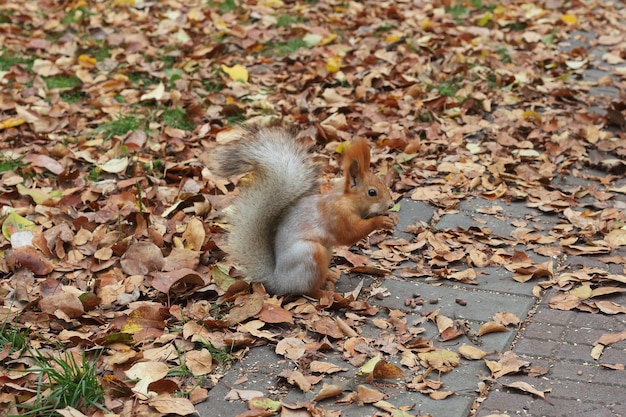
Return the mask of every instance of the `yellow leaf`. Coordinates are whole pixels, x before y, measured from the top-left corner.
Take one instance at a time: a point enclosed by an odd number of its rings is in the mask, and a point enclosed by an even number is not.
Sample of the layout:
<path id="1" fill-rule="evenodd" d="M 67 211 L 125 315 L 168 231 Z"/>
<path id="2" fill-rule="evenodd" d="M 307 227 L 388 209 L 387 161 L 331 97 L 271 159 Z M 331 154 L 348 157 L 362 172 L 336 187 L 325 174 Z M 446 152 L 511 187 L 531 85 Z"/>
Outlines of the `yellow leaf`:
<path id="1" fill-rule="evenodd" d="M 585 284 L 573 289 L 569 291 L 569 293 L 581 299 L 587 299 L 591 297 L 592 291 L 592 290 L 589 284 Z"/>
<path id="2" fill-rule="evenodd" d="M 535 123 L 541 123 L 542 119 L 541 115 L 536 112 L 537 111 L 532 110 L 528 110 L 524 112 L 523 111 L 522 117 L 525 119 L 531 119 L 535 121 Z"/>
<path id="3" fill-rule="evenodd" d="M 326 68 L 327 72 L 331 73 L 335 73 L 339 71 L 341 67 L 341 60 L 339 57 L 333 56 L 334 57 L 329 57 L 326 62 Z"/>
<path id="4" fill-rule="evenodd" d="M 4 221 L 2 225 L 2 233 L 8 241 L 10 239 L 11 235 L 16 232 L 21 231 L 25 231 L 32 230 L 37 226 L 32 222 L 13 211 L 7 217 Z"/>
<path id="5" fill-rule="evenodd" d="M 113 6 L 128 6 L 130 7 L 135 6 L 136 2 L 136 0 L 114 0 L 113 2 Z"/>
<path id="6" fill-rule="evenodd" d="M 565 14 L 561 16 L 561 20 L 568 25 L 574 25 L 578 23 L 578 19 L 575 15 L 569 14 Z"/>
<path id="7" fill-rule="evenodd" d="M 0 122 L 0 130 L 18 126 L 24 123 L 25 123 L 25 119 L 18 117 L 10 117 L 1 121 Z"/>
<path id="8" fill-rule="evenodd" d="M 228 67 L 222 64 L 221 69 L 234 81 L 244 82 L 244 83 L 248 81 L 248 72 L 246 68 L 238 64 L 237 64 L 232 67 Z"/>
<path id="9" fill-rule="evenodd" d="M 392 44 L 402 39 L 399 35 L 395 34 L 391 35 L 389 35 L 385 38 L 385 42 L 389 44 Z"/>
<path id="10" fill-rule="evenodd" d="M 264 0 L 259 3 L 260 6 L 268 7 L 279 8 L 284 6 L 284 2 L 281 0 Z"/>
<path id="11" fill-rule="evenodd" d="M 375 356 L 362 365 L 357 372 L 357 375 L 362 376 L 368 375 L 372 373 L 377 362 L 378 363 L 382 358 L 379 356 Z"/>
<path id="12" fill-rule="evenodd" d="M 91 57 L 83 54 L 78 57 L 78 61 L 81 66 L 87 68 L 93 68 L 96 66 L 97 62 L 96 58 Z"/>
<path id="13" fill-rule="evenodd" d="M 50 187 L 36 188 L 29 189 L 21 184 L 17 184 L 17 189 L 20 195 L 27 195 L 31 197 L 36 204 L 43 204 L 49 201 L 53 200 L 57 200 L 62 198 L 62 193 L 58 190 L 54 190 Z"/>
<path id="14" fill-rule="evenodd" d="M 323 46 L 326 45 L 327 45 L 333 42 L 337 37 L 337 35 L 333 33 L 329 34 L 318 44 Z"/>

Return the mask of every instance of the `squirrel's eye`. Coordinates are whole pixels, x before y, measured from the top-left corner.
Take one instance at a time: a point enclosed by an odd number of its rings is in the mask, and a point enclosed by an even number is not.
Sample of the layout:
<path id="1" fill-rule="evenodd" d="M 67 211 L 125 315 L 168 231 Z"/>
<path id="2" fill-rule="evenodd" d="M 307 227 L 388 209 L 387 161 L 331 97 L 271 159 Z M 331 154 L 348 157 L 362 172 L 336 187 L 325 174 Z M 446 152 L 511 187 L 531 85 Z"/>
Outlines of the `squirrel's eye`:
<path id="1" fill-rule="evenodd" d="M 368 195 L 371 197 L 376 197 L 377 195 L 377 190 L 373 188 L 370 188 L 368 191 Z"/>

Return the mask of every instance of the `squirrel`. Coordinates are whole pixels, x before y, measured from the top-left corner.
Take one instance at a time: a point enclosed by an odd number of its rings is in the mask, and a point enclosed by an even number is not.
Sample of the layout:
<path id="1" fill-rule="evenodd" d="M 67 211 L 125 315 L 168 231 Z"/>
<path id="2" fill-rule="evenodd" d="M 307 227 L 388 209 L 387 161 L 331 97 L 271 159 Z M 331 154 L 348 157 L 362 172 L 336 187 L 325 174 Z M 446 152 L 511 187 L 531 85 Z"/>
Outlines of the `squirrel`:
<path id="1" fill-rule="evenodd" d="M 344 181 L 328 192 L 320 194 L 318 170 L 306 146 L 296 139 L 295 132 L 279 127 L 253 128 L 246 129 L 236 140 L 218 148 L 213 165 L 214 170 L 223 178 L 252 172 L 252 180 L 241 189 L 240 195 L 236 197 L 227 216 L 230 227 L 226 249 L 253 282 L 262 282 L 268 292 L 278 295 L 307 295 L 320 298 L 322 290 L 330 285 L 332 290 L 339 276 L 329 271 L 333 247 L 341 245 L 351 246 L 377 229 L 393 229 L 395 223 L 385 214 L 394 204 L 388 187 L 370 171 L 370 148 L 364 139 L 352 140 L 343 157 Z"/>

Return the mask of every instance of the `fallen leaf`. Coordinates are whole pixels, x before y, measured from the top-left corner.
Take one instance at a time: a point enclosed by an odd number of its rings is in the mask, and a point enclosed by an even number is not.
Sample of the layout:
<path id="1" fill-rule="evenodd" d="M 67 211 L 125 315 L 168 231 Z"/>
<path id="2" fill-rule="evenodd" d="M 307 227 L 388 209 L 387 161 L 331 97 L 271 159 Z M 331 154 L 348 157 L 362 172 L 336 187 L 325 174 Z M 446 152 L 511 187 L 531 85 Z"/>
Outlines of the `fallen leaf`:
<path id="1" fill-rule="evenodd" d="M 480 327 L 478 331 L 478 336 L 482 336 L 486 334 L 497 332 L 503 332 L 507 331 L 507 329 L 503 324 L 495 322 L 496 321 L 488 321 L 490 322 L 483 323 Z"/>
<path id="2" fill-rule="evenodd" d="M 248 72 L 246 68 L 238 64 L 231 67 L 221 64 L 221 68 L 233 81 L 237 81 L 245 83 L 248 82 Z"/>
<path id="3" fill-rule="evenodd" d="M 516 381 L 509 384 L 504 384 L 504 386 L 517 389 L 526 392 L 533 394 L 540 398 L 545 399 L 545 394 L 552 391 L 549 389 L 544 391 L 540 391 L 536 389 L 529 384 L 525 382 L 521 381 Z"/>
<path id="4" fill-rule="evenodd" d="M 368 387 L 364 385 L 359 385 L 357 389 L 357 400 L 359 405 L 368 404 L 374 403 L 383 399 L 385 395 L 379 391 Z"/>

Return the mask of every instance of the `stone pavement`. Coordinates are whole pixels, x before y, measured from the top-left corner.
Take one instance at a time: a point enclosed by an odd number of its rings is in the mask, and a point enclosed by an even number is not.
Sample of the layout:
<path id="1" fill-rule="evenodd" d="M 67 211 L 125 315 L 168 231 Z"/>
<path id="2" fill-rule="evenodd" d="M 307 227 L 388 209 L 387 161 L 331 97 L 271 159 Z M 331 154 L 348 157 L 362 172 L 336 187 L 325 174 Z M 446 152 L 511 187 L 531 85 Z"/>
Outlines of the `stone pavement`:
<path id="1" fill-rule="evenodd" d="M 482 350 L 504 352 L 510 349 L 533 366 L 544 366 L 550 370 L 543 377 L 505 376 L 497 379 L 487 397 L 482 399 L 477 392 L 478 384 L 489 371 L 483 361 L 463 361 L 454 371 L 440 376 L 446 390 L 454 391 L 457 395 L 438 402 L 423 394 L 386 386 L 381 390 L 389 395 L 388 401 L 397 407 L 412 406 L 411 414 L 438 417 L 466 417 L 475 412 L 476 417 L 492 415 L 563 416 L 626 416 L 626 379 L 623 371 L 603 369 L 598 363 L 626 363 L 626 340 L 605 348 L 601 361 L 594 361 L 590 355 L 593 343 L 604 333 L 616 333 L 626 329 L 625 315 L 611 316 L 581 312 L 553 310 L 546 304 L 553 292 L 549 290 L 541 301 L 531 294 L 536 281 L 521 283 L 512 280 L 512 272 L 500 267 L 485 267 L 478 276 L 479 285 L 467 285 L 445 281 L 436 285 L 419 280 L 385 279 L 380 285 L 388 290 L 391 295 L 381 300 L 369 299 L 370 304 L 391 309 L 406 310 L 403 300 L 417 292 L 425 299 L 438 299 L 438 305 L 413 309 L 407 316 L 407 323 L 420 319 L 422 311 L 431 311 L 438 307 L 445 316 L 468 320 L 474 328 L 492 319 L 495 313 L 506 311 L 526 319 L 520 330 L 493 334 L 483 337 Z M 273 345 L 255 348 L 220 381 L 210 392 L 208 401 L 197 406 L 204 416 L 233 416 L 248 409 L 245 402 L 223 400 L 231 388 L 261 391 L 269 398 L 286 400 L 295 403 L 312 399 L 322 384 L 305 395 L 297 389 L 287 389 L 283 384 L 279 387 L 277 375 L 283 370 L 293 368 L 293 363 L 275 354 Z M 486 226 L 492 229 L 494 235 L 507 236 L 515 228 L 509 224 L 514 219 L 526 219 L 531 227 L 548 232 L 559 218 L 544 214 L 521 203 L 506 203 L 475 198 L 461 202 L 458 213 L 444 215 L 435 225 L 440 230 L 460 227 L 466 229 L 472 226 Z M 430 220 L 435 210 L 422 203 L 403 199 L 399 229 L 412 222 Z M 342 410 L 341 416 L 350 417 L 381 415 L 379 410 L 367 405 L 336 406 L 332 399 L 320 402 L 321 408 Z M 546 400 L 502 387 L 514 381 L 526 381 L 538 390 L 550 390 Z M 355 375 L 356 368 L 323 380 L 353 389 L 364 381 Z M 566 261 L 573 265 L 598 263 L 594 257 L 573 256 Z M 338 291 L 350 291 L 357 283 L 354 277 L 342 277 Z M 484 215 L 484 210 L 495 205 L 504 206 L 503 216 Z M 338 353 L 331 352 L 322 360 L 345 366 Z M 425 336 L 432 337 L 438 333 L 435 326 L 429 323 L 419 324 L 426 328 Z M 438 347 L 451 346 L 454 351 L 462 341 L 456 339 L 446 343 L 435 342 Z M 363 336 L 373 335 L 381 330 L 366 324 Z M 615 273 L 623 273 L 623 265 L 603 265 Z M 612 299 L 626 305 L 626 294 Z M 463 299 L 468 304 L 460 306 L 456 299 Z M 235 383 L 243 375 L 248 381 Z M 535 255 L 536 261 L 543 262 L 545 258 Z"/>
<path id="2" fill-rule="evenodd" d="M 626 363 L 626 340 L 606 347 L 599 362 L 590 356 L 594 342 L 603 334 L 620 332 L 626 329 L 626 315 L 591 314 L 576 310 L 564 311 L 551 309 L 547 302 L 556 290 L 548 290 L 540 301 L 532 293 L 536 280 L 525 283 L 514 282 L 511 271 L 491 265 L 481 270 L 475 286 L 445 281 L 436 284 L 419 279 L 403 280 L 389 277 L 379 284 L 392 294 L 380 300 L 370 299 L 371 304 L 381 307 L 379 315 L 385 315 L 386 308 L 405 310 L 404 300 L 417 292 L 426 299 L 436 298 L 442 313 L 448 317 L 467 320 L 475 328 L 491 319 L 495 313 L 505 311 L 513 313 L 525 321 L 519 329 L 484 336 L 482 350 L 504 352 L 510 349 L 521 359 L 549 369 L 545 375 L 538 377 L 514 375 L 497 378 L 486 397 L 478 394 L 478 385 L 489 372 L 483 361 L 463 361 L 454 371 L 440 375 L 446 390 L 454 391 L 456 395 L 440 401 L 433 400 L 422 394 L 387 385 L 379 389 L 388 395 L 387 400 L 397 407 L 409 406 L 411 415 L 430 415 L 434 417 L 541 416 L 587 416 L 591 417 L 626 416 L 626 371 L 604 369 L 600 363 Z M 489 227 L 494 235 L 508 237 L 515 228 L 510 221 L 521 219 L 528 221 L 528 227 L 546 235 L 559 222 L 559 218 L 528 207 L 525 202 L 488 201 L 477 197 L 462 201 L 455 212 L 434 220 L 434 208 L 422 203 L 403 199 L 397 235 L 402 236 L 403 227 L 420 221 L 440 230 L 461 228 L 467 230 L 472 226 Z M 230 417 L 248 410 L 245 401 L 228 401 L 224 399 L 232 388 L 261 391 L 266 397 L 295 403 L 312 399 L 319 390 L 321 383 L 307 394 L 279 383 L 277 375 L 284 369 L 293 369 L 293 363 L 274 353 L 274 346 L 268 345 L 252 349 L 246 357 L 226 374 L 209 393 L 209 400 L 197 407 L 203 417 Z M 331 399 L 320 402 L 319 407 L 329 410 L 341 410 L 341 416 L 350 417 L 381 415 L 381 411 L 368 405 L 337 405 Z M 624 275 L 624 265 L 604 264 L 593 256 L 569 256 L 559 260 L 563 265 L 597 267 Z M 356 368 L 350 367 L 348 371 L 324 378 L 323 382 L 342 385 L 352 389 L 364 382 L 355 375 Z M 544 399 L 505 387 L 515 381 L 524 381 L 541 391 L 550 390 Z M 591 181 L 572 176 L 561 178 L 553 184 L 557 188 L 588 187 Z M 569 48 L 589 45 L 592 35 L 581 31 L 574 41 L 560 47 Z M 356 277 L 341 277 L 338 291 L 349 291 L 358 284 Z M 616 87 L 595 87 L 594 94 L 615 98 L 620 94 Z M 425 305 L 407 314 L 407 322 L 419 321 L 422 311 L 433 311 L 433 306 Z M 591 82 L 611 73 L 597 67 L 587 71 L 585 78 Z M 329 352 L 323 360 L 341 365 L 345 364 L 338 353 Z M 431 337 L 437 334 L 435 326 L 428 322 L 420 324 Z M 494 205 L 503 208 L 499 216 L 482 214 Z M 366 323 L 363 335 L 374 335 L 381 330 Z M 437 347 L 454 346 L 458 349 L 459 339 L 444 343 L 435 341 Z M 626 198 L 619 194 L 615 200 L 623 210 L 626 205 Z M 616 303 L 626 304 L 626 294 L 611 297 Z M 597 59 L 604 53 L 601 46 L 591 51 Z M 527 252 L 538 263 L 548 259 Z M 626 251 L 622 247 L 612 253 L 625 257 Z M 457 299 L 465 300 L 466 306 L 458 304 Z M 625 178 L 615 186 L 626 185 Z M 593 172 L 597 176 L 605 176 L 603 172 Z M 603 112 L 602 107 L 590 111 Z"/>

